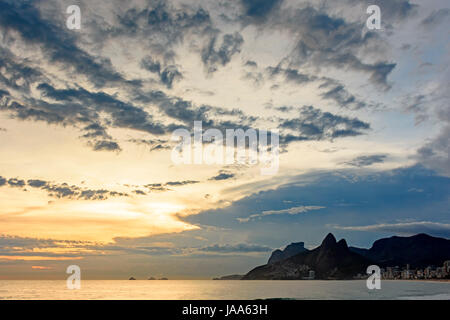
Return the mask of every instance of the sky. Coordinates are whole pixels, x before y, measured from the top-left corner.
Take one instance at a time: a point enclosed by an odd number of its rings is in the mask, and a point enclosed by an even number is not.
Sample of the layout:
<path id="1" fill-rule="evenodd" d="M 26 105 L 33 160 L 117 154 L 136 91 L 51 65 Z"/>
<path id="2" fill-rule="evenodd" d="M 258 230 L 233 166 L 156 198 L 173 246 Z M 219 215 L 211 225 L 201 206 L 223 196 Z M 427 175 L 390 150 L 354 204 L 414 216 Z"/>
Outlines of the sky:
<path id="1" fill-rule="evenodd" d="M 288 0 L 148 1 L 0 0 L 0 279 L 65 279 L 68 265 L 80 265 L 83 279 L 117 279 L 159 277 L 174 279 L 207 279 L 225 274 L 244 273 L 266 262 L 272 250 L 303 240 L 307 248 L 315 248 L 329 232 L 355 246 L 370 247 L 376 238 L 423 233 L 450 239 L 450 175 L 449 152 L 450 124 L 449 94 L 450 80 L 450 6 L 447 0 L 410 1 L 406 0 Z M 278 136 L 279 150 L 277 171 L 269 175 L 261 174 L 267 163 L 220 162 L 178 163 L 172 157 L 186 148 L 172 137 L 177 129 L 194 134 L 194 122 L 201 122 L 204 133 L 208 128 L 225 136 L 227 130 L 266 130 Z M 368 29 L 368 5 L 379 5 L 381 29 Z M 66 12 L 70 4 L 80 7 L 80 29 L 67 27 L 73 11 Z M 225 145 L 219 140 L 202 144 L 216 155 Z"/>

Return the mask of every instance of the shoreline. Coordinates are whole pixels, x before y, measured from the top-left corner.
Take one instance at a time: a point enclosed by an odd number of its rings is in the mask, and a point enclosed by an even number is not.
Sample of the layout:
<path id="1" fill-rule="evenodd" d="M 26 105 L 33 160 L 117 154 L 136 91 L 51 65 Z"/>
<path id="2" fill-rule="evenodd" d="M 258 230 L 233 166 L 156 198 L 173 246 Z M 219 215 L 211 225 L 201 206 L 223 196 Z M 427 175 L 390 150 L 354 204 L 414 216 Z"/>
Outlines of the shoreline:
<path id="1" fill-rule="evenodd" d="M 157 279 L 153 280 L 143 279 L 136 279 L 135 281 L 198 281 L 242 281 L 246 282 L 257 281 L 265 281 L 269 282 L 274 281 L 281 281 L 285 282 L 296 281 L 325 281 L 330 282 L 334 281 L 338 282 L 347 281 L 365 281 L 368 279 L 288 279 L 256 279 L 248 280 L 228 279 L 224 280 L 212 279 L 171 279 L 165 280 Z M 436 282 L 440 283 L 445 282 L 450 282 L 450 279 L 381 279 L 381 281 L 394 281 L 417 282 Z M 5 281 L 68 281 L 63 279 L 0 279 L 0 282 Z M 131 281 L 128 279 L 86 279 L 83 281 Z"/>
<path id="2" fill-rule="evenodd" d="M 416 282 L 414 281 L 431 282 L 450 282 L 450 279 L 404 279 L 406 280 L 400 279 L 383 279 L 381 280 L 387 281 L 391 280 L 392 281 L 411 281 Z"/>

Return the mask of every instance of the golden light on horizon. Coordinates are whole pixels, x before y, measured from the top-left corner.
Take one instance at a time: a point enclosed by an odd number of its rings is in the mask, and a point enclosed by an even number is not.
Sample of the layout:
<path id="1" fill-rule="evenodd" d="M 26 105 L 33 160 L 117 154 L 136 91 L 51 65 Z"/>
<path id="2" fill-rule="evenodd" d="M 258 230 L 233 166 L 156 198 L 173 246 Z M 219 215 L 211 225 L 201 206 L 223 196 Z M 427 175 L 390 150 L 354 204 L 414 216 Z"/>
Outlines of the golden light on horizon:
<path id="1" fill-rule="evenodd" d="M 170 232 L 178 232 L 199 228 L 177 219 L 176 213 L 184 209 L 184 205 L 167 202 L 141 202 L 113 199 L 102 202 L 90 201 L 78 203 L 71 201 L 63 201 L 46 206 L 34 208 L 19 215 L 0 215 L 0 221 L 7 222 L 8 229 L 5 223 L 0 223 L 0 233 L 21 236 L 32 236 L 57 240 L 76 240 L 95 241 L 107 243 L 118 237 L 141 237 Z"/>
<path id="2" fill-rule="evenodd" d="M 56 257 L 36 256 L 0 256 L 0 260 L 10 260 L 14 261 L 18 260 L 27 261 L 46 261 L 44 260 L 53 261 L 57 261 L 76 260 L 80 260 L 84 258 L 82 257 Z"/>

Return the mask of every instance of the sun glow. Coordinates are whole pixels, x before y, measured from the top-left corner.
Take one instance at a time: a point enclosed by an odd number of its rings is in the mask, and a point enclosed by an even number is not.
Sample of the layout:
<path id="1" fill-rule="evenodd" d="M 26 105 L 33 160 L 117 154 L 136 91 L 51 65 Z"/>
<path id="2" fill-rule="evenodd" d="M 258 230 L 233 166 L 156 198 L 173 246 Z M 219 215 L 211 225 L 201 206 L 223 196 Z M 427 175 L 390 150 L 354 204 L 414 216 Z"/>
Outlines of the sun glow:
<path id="1" fill-rule="evenodd" d="M 102 202 L 96 202 L 92 201 L 80 203 L 74 203 L 70 201 L 63 201 L 24 212 L 20 215 L 0 217 L 0 222 L 8 220 L 8 228 L 3 228 L 4 224 L 0 224 L 0 232 L 7 234 L 19 236 L 31 235 L 42 238 L 81 240 L 110 242 L 117 237 L 141 237 L 170 232 L 180 232 L 186 230 L 196 229 L 197 227 L 180 220 L 176 215 L 181 210 L 185 209 L 184 205 L 167 202 L 140 202 L 128 199 L 124 200 L 110 200 Z M 64 211 L 64 215 L 59 214 Z"/>
<path id="2" fill-rule="evenodd" d="M 117 219 L 133 219 L 140 218 L 145 216 L 145 212 L 140 212 L 136 210 L 132 204 L 121 202 L 113 201 L 115 202 L 95 202 L 83 204 L 79 204 L 74 207 L 75 210 L 79 210 L 83 212 L 90 212 L 93 216 L 98 217 L 113 217 Z"/>
<path id="3" fill-rule="evenodd" d="M 179 204 L 164 202 L 152 202 L 145 205 L 145 206 L 148 210 L 157 214 L 165 214 L 172 213 L 174 214 L 185 209 L 185 206 Z"/>
<path id="4" fill-rule="evenodd" d="M 166 202 L 151 202 L 143 204 L 139 204 L 115 201 L 113 202 L 106 202 L 102 203 L 96 202 L 75 205 L 73 209 L 85 212 L 89 212 L 97 216 L 103 216 L 126 219 L 141 218 L 148 215 L 174 214 L 185 209 L 183 205 Z"/>

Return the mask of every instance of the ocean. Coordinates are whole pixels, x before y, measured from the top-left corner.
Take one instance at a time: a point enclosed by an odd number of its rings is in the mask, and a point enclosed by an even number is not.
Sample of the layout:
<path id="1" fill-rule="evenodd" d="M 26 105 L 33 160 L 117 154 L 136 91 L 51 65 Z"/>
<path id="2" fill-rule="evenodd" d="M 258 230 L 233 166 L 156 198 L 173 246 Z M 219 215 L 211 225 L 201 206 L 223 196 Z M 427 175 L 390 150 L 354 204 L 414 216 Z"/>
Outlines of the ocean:
<path id="1" fill-rule="evenodd" d="M 441 299 L 450 300 L 450 282 L 410 281 L 404 281 L 382 280 L 380 290 L 368 290 L 364 280 L 344 281 L 328 281 L 312 280 L 290 281 L 253 281 L 199 280 L 88 280 L 81 281 L 81 290 L 69 290 L 66 286 L 66 281 L 60 280 L 49 281 L 39 280 L 0 280 L 0 299 L 18 300 L 27 299 L 37 300 L 42 299 L 56 300 L 61 299 L 86 299 L 103 300 L 107 299 L 168 300 L 226 300 L 281 299 L 390 299 Z"/>

